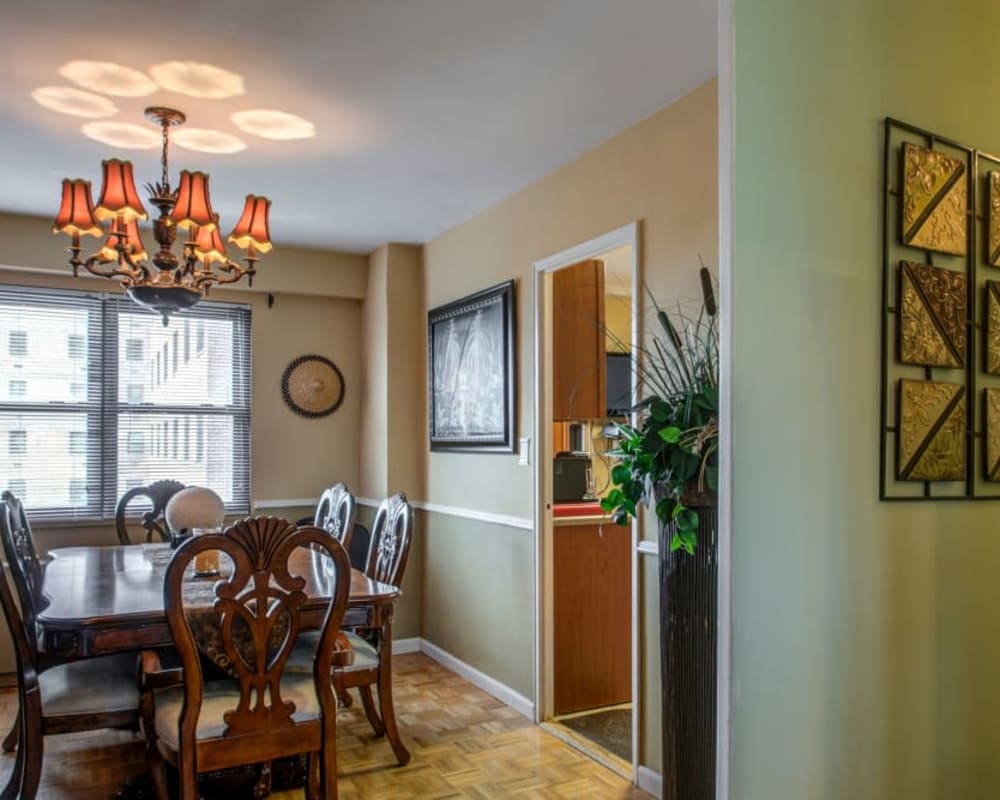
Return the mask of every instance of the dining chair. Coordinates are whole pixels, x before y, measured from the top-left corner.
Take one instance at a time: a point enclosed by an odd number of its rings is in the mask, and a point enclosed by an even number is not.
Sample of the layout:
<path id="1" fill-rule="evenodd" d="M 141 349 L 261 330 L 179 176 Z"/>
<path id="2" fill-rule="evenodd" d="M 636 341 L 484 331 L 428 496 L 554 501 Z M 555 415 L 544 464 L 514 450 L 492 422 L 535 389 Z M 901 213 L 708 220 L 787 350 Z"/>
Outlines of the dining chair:
<path id="1" fill-rule="evenodd" d="M 152 508 L 142 513 L 139 523 L 145 532 L 145 542 L 152 542 L 154 532 L 161 541 L 169 541 L 170 537 L 164 516 L 167 504 L 176 493 L 185 488 L 185 484 L 174 480 L 167 479 L 155 481 L 149 485 L 132 488 L 121 497 L 116 505 L 115 522 L 118 538 L 121 545 L 129 545 L 134 543 L 129 533 L 128 518 L 128 506 L 134 501 L 144 499 L 151 503 Z"/>
<path id="2" fill-rule="evenodd" d="M 182 667 L 163 671 L 154 652 L 143 653 L 140 677 L 142 718 L 149 771 L 158 800 L 167 800 L 166 764 L 177 767 L 181 800 L 197 799 L 197 774 L 251 764 L 262 764 L 254 798 L 270 792 L 268 765 L 272 759 L 308 754 L 306 797 L 333 800 L 337 797 L 336 706 L 330 675 L 338 672 L 346 654 L 335 645 L 350 591 L 350 567 L 346 551 L 338 541 L 314 526 L 301 527 L 274 517 L 249 517 L 222 532 L 193 537 L 181 545 L 167 567 L 164 579 L 164 607 Z M 289 559 L 298 548 L 319 549 L 331 557 L 325 573 L 331 591 L 315 653 L 311 653 L 309 673 L 286 671 L 285 665 L 299 637 L 305 582 Z M 223 552 L 232 563 L 213 583 L 191 578 L 187 566 L 201 554 L 211 551 Z M 220 679 L 205 675 L 201 659 L 204 653 L 229 674 Z"/>
<path id="3" fill-rule="evenodd" d="M 356 500 L 344 482 L 338 482 L 324 491 L 321 496 L 314 513 L 312 524 L 326 531 L 335 537 L 349 551 L 354 530 L 356 511 Z"/>
<path id="4" fill-rule="evenodd" d="M 0 794 L 0 800 L 35 797 L 39 785 L 44 747 L 43 738 L 47 735 L 110 728 L 138 728 L 139 705 L 135 654 L 126 653 L 72 661 L 58 661 L 39 650 L 36 623 L 37 595 L 41 574 L 22 504 L 11 492 L 4 492 L 0 501 L 0 530 L 7 566 L 0 563 L 0 603 L 13 643 L 17 668 L 19 709 L 15 735 L 7 737 L 12 747 L 17 744 L 17 754 L 10 778 Z M 9 583 L 14 583 L 20 601 L 15 600 Z"/>
<path id="5" fill-rule="evenodd" d="M 375 706 L 372 685 L 390 686 L 390 680 L 379 681 L 391 668 L 391 647 L 382 647 L 390 639 L 391 633 L 387 627 L 344 631 L 354 655 L 354 662 L 333 676 L 338 695 L 345 695 L 350 688 L 357 688 L 368 720 L 377 737 L 387 733 L 399 765 L 405 765 L 409 760 L 409 754 L 399 741 L 391 692 L 379 692 L 379 710 Z M 374 518 L 365 569 L 365 574 L 372 579 L 399 587 L 402 582 L 413 536 L 413 510 L 402 491 L 382 500 Z"/>

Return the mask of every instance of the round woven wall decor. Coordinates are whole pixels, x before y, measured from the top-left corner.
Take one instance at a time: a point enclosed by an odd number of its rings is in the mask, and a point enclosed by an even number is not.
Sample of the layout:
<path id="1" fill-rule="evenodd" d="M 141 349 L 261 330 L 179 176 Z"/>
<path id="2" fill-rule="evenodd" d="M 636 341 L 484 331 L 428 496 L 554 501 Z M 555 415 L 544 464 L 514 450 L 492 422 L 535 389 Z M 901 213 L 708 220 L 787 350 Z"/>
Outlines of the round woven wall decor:
<path id="1" fill-rule="evenodd" d="M 345 390 L 345 383 L 341 370 L 330 360 L 320 355 L 305 355 L 297 358 L 288 365 L 284 372 L 281 383 L 282 396 L 290 408 L 298 415 L 311 418 L 326 416 L 337 410 L 343 402 Z"/>

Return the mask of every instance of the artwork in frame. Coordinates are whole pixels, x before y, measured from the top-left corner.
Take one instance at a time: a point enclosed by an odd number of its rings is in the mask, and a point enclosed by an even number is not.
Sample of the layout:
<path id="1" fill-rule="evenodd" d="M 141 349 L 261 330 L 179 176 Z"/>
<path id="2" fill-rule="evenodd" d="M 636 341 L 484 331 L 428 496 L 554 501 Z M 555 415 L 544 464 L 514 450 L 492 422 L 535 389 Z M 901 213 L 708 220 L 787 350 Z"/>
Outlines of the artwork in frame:
<path id="1" fill-rule="evenodd" d="M 432 451 L 464 451 L 510 453 L 514 451 L 516 407 L 515 397 L 514 284 L 512 280 L 430 310 L 428 314 L 429 398 L 430 447 Z"/>

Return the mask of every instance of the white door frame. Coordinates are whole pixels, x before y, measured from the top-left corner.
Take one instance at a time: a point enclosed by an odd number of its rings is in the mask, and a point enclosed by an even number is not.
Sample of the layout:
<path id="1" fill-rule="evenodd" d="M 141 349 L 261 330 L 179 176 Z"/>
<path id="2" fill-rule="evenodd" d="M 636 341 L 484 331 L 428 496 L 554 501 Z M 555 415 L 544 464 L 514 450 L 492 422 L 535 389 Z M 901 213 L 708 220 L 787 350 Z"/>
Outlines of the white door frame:
<path id="1" fill-rule="evenodd" d="M 632 222 L 534 263 L 534 325 L 535 401 L 534 414 L 536 434 L 534 446 L 535 572 L 535 722 L 541 722 L 553 715 L 552 548 L 552 527 L 546 499 L 551 496 L 552 409 L 551 390 L 552 378 L 550 337 L 546 336 L 552 296 L 544 290 L 549 273 L 624 246 L 631 246 L 632 300 L 631 332 L 634 356 L 639 344 L 639 322 L 641 318 L 639 222 Z M 639 524 L 634 519 L 631 526 L 631 642 L 632 660 L 631 691 L 632 709 L 632 781 L 636 782 L 639 759 L 639 720 L 640 712 L 639 593 L 638 558 Z M 637 393 L 637 376 L 632 374 L 632 395 Z"/>

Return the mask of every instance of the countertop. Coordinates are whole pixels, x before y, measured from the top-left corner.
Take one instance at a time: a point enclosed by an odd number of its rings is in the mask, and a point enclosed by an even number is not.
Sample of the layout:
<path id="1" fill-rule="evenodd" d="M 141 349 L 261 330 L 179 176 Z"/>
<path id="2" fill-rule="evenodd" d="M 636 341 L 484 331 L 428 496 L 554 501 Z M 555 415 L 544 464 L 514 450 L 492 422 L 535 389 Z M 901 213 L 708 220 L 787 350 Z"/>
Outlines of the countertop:
<path id="1" fill-rule="evenodd" d="M 559 525 L 564 525 L 582 523 L 611 523 L 611 517 L 602 511 L 599 500 L 592 501 L 562 502 L 552 504 L 552 513 L 554 524 Z"/>

